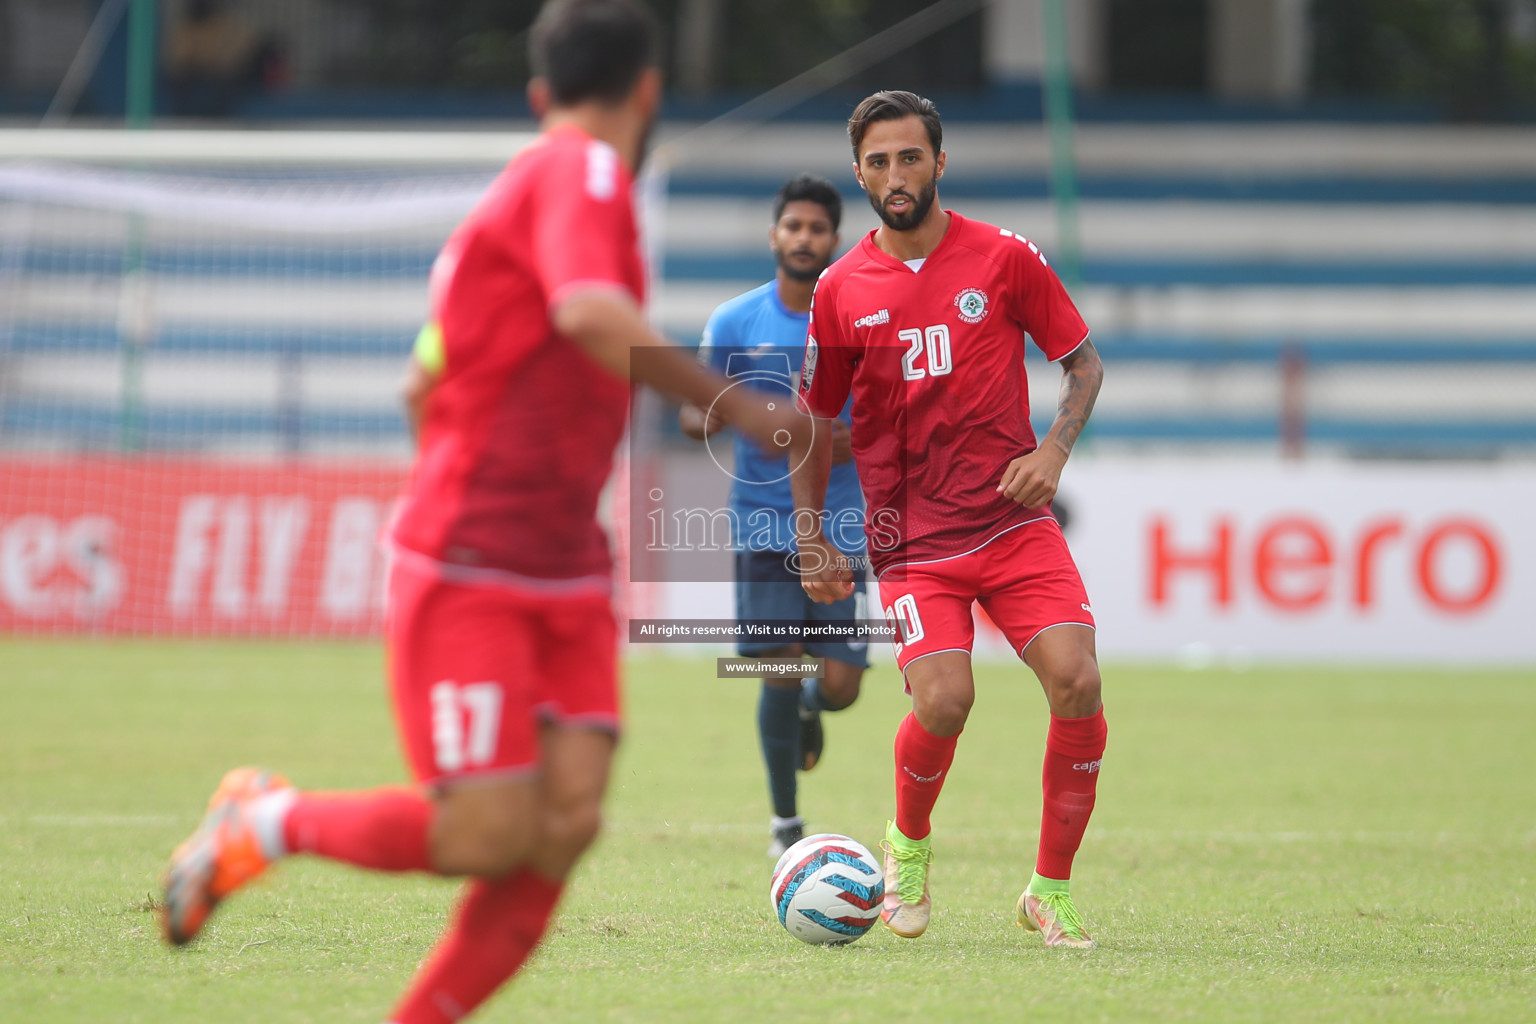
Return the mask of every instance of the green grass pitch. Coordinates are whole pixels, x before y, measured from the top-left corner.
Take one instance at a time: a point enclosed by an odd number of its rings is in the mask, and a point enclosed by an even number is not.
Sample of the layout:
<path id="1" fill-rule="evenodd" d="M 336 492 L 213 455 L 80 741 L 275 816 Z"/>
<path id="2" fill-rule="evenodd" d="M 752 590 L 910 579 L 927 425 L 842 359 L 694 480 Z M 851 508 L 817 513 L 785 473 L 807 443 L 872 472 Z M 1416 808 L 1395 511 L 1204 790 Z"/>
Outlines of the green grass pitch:
<path id="1" fill-rule="evenodd" d="M 934 923 L 923 939 L 904 942 L 879 928 L 848 948 L 804 947 L 781 930 L 768 912 L 767 806 L 754 735 L 755 684 L 715 680 L 709 661 L 638 660 L 629 667 L 629 728 L 615 775 L 605 836 L 576 876 L 557 926 L 529 969 L 482 1014 L 483 1021 L 1060 1021 L 1536 1020 L 1536 673 L 1296 669 L 1188 672 L 1121 665 L 1105 669 L 1110 741 L 1096 815 L 1077 865 L 1074 893 L 1102 947 L 1091 953 L 1046 949 L 1013 925 L 1013 902 L 1032 868 L 1045 707 L 1023 667 L 982 667 L 977 706 L 935 818 Z M 34 1022 L 379 1022 L 438 931 L 455 886 L 433 878 L 376 876 L 312 860 L 293 860 L 228 905 L 193 949 L 172 952 L 159 945 L 149 905 L 165 855 L 190 827 L 223 769 L 245 762 L 273 766 L 306 787 L 360 787 L 403 779 L 375 646 L 11 641 L 0 644 L 0 1020 Z M 891 807 L 890 739 L 906 705 L 894 669 L 874 669 L 855 708 L 829 718 L 827 760 L 802 782 L 809 823 L 875 844 Z"/>

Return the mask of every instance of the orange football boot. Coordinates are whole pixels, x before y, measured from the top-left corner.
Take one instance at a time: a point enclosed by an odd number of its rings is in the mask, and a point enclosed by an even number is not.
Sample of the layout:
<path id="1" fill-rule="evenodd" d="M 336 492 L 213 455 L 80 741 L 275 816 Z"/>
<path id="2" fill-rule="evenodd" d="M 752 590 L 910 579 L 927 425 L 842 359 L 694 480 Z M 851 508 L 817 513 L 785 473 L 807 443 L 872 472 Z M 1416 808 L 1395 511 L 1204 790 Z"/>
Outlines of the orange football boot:
<path id="1" fill-rule="evenodd" d="M 251 799 L 291 787 L 285 778 L 259 768 L 241 767 L 227 773 L 209 801 L 207 813 L 196 831 L 175 849 L 163 880 L 164 900 L 159 912 L 163 934 L 168 942 L 179 947 L 196 937 L 220 901 L 260 875 L 271 864 L 247 818 L 246 808 Z"/>

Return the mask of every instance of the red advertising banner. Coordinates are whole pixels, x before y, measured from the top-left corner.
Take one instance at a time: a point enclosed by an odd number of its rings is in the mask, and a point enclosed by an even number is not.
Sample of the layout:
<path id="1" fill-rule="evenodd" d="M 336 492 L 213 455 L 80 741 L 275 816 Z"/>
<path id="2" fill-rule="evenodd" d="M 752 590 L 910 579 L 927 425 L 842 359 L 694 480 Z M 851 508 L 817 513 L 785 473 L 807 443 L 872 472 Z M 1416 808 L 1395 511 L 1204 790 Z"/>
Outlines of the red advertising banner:
<path id="1" fill-rule="evenodd" d="M 379 539 L 407 472 L 403 463 L 279 463 L 120 457 L 0 460 L 0 632 L 321 637 L 354 637 L 378 634 L 382 627 L 385 560 Z"/>

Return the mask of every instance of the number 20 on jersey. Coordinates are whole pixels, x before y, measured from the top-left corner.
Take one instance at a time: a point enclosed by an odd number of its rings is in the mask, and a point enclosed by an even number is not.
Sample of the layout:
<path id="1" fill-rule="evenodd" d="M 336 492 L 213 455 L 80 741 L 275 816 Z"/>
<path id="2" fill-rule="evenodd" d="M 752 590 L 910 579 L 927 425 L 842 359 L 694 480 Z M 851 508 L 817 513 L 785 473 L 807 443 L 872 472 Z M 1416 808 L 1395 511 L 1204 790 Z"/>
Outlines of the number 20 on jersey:
<path id="1" fill-rule="evenodd" d="M 953 368 L 949 327 L 943 323 L 922 329 L 914 328 L 898 331 L 898 339 L 909 345 L 902 359 L 903 378 L 908 381 L 920 380 L 926 377 L 936 377 L 949 374 Z M 923 365 L 917 362 L 925 357 Z"/>

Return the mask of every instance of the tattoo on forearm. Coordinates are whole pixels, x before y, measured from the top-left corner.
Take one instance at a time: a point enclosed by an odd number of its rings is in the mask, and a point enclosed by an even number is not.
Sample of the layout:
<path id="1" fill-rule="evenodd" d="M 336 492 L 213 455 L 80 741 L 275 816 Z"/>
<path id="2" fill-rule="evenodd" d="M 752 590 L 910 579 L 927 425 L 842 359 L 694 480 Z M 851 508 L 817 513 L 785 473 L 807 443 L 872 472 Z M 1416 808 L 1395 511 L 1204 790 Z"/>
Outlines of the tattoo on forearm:
<path id="1" fill-rule="evenodd" d="M 1069 455 L 1091 414 L 1102 380 L 1102 364 L 1096 360 L 1078 360 L 1064 370 L 1056 418 L 1047 437 L 1065 456 Z"/>

